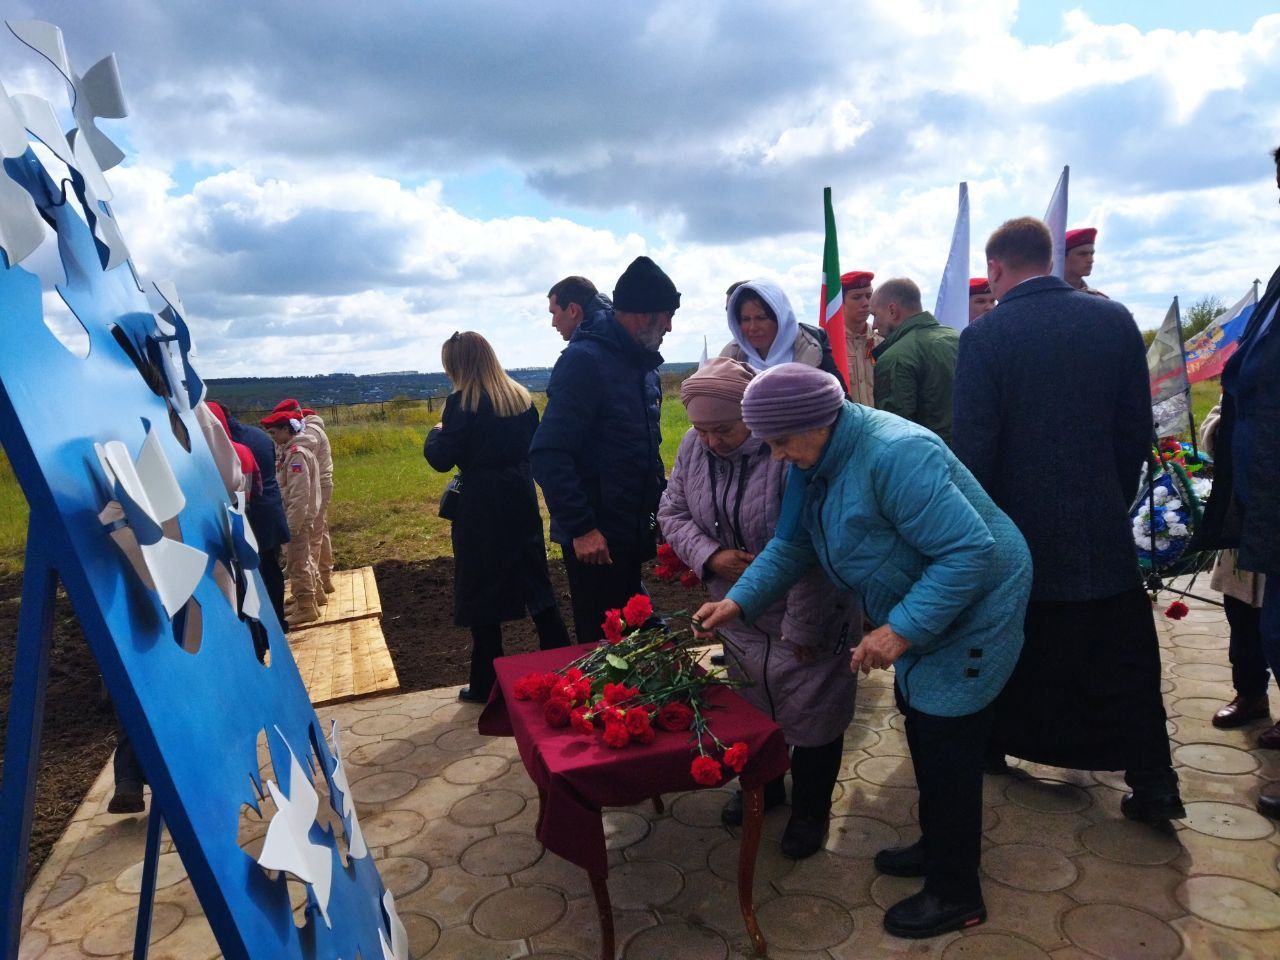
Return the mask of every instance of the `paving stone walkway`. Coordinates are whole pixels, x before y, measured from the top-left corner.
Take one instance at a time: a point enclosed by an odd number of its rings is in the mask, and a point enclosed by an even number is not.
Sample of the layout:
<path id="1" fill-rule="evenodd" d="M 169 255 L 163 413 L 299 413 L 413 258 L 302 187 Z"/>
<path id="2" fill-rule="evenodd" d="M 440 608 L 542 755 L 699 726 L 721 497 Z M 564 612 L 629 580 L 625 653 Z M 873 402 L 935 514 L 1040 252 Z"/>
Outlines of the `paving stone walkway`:
<path id="1" fill-rule="evenodd" d="M 1252 739 L 1263 723 L 1241 731 L 1217 731 L 1208 720 L 1231 695 L 1222 611 L 1196 602 L 1186 620 L 1160 623 L 1166 701 L 1188 818 L 1168 834 L 1123 820 L 1118 809 L 1124 786 L 1120 773 L 1093 774 L 1020 764 L 1010 777 L 987 777 L 983 872 L 990 919 L 983 927 L 921 943 L 896 940 L 881 931 L 882 909 L 918 888 L 918 882 L 876 875 L 871 859 L 878 848 L 915 839 L 915 793 L 907 746 L 886 673 L 878 673 L 860 687 L 857 713 L 849 729 L 827 849 L 797 864 L 778 853 L 786 811 L 768 814 L 756 876 L 758 914 L 773 958 L 957 958 L 1154 960 L 1280 958 L 1280 833 L 1252 808 L 1261 788 L 1280 793 L 1280 752 L 1255 749 Z M 538 801 L 510 739 L 483 738 L 474 731 L 480 708 L 458 703 L 449 689 L 345 703 L 319 712 L 340 721 L 362 825 L 410 935 L 412 957 L 476 959 L 520 957 L 593 960 L 598 954 L 596 911 L 585 874 L 544 851 L 533 835 Z M 646 805 L 606 812 L 619 952 L 626 959 L 724 960 L 751 955 L 735 897 L 737 835 L 718 824 L 725 790 L 669 796 L 664 816 Z M 107 767 L 28 895 L 22 958 L 126 957 L 131 946 L 146 819 L 107 816 L 111 772 Z M 206 960 L 219 952 L 171 845 L 161 857 L 151 954 L 157 960 Z M 255 851 L 266 825 L 245 822 L 241 843 Z M 1273 712 L 1280 718 L 1280 698 L 1272 688 Z"/>

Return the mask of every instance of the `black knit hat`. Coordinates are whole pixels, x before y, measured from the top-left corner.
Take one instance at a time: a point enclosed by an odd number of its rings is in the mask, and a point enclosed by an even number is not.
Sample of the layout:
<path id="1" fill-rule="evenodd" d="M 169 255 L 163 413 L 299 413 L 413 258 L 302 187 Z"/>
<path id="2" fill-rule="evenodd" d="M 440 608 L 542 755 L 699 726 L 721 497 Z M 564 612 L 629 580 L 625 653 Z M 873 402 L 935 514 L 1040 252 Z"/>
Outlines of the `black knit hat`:
<path id="1" fill-rule="evenodd" d="M 628 313 L 673 312 L 680 306 L 680 294 L 664 271 L 648 257 L 640 256 L 635 259 L 618 279 L 613 292 L 614 309 Z"/>

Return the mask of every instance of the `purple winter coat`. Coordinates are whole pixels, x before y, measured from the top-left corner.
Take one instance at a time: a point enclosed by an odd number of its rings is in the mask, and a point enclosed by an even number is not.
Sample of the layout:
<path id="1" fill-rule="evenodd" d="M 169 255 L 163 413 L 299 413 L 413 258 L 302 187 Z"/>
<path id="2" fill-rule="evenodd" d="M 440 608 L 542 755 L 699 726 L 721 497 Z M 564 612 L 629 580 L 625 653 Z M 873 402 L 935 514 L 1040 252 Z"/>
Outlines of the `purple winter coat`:
<path id="1" fill-rule="evenodd" d="M 817 567 L 749 626 L 738 620 L 720 631 L 726 638 L 730 675 L 753 684 L 740 690 L 746 699 L 780 725 L 789 745 L 811 747 L 826 744 L 844 732 L 853 716 L 857 677 L 849 669 L 850 644 L 860 641 L 861 609 L 855 596 L 835 589 L 821 568 Z M 752 436 L 725 459 L 710 453 L 691 428 L 683 439 L 657 512 L 661 534 L 685 563 L 702 578 L 715 600 L 722 599 L 733 584 L 711 572 L 706 563 L 717 550 L 728 548 L 759 554 L 771 537 L 779 516 L 787 465 L 771 461 L 767 447 Z M 796 647 L 815 648 L 817 660 L 801 664 L 796 658 Z"/>

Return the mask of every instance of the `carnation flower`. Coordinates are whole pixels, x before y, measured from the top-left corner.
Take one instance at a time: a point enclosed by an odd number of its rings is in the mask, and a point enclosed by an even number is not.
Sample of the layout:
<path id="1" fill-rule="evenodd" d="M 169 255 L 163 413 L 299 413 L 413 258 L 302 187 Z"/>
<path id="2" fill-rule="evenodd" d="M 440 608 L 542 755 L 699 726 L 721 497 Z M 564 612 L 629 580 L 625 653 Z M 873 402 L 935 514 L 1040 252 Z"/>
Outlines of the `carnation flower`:
<path id="1" fill-rule="evenodd" d="M 625 723 L 630 733 L 634 735 L 651 726 L 648 712 L 642 707 L 634 707 L 627 710 L 625 714 Z"/>
<path id="2" fill-rule="evenodd" d="M 700 578 L 692 570 L 688 570 L 680 576 L 679 581 L 681 585 L 687 589 L 693 589 L 701 583 Z"/>
<path id="3" fill-rule="evenodd" d="M 518 679 L 513 687 L 513 695 L 516 700 L 528 700 L 532 698 L 531 685 L 531 676 L 527 675 Z"/>
<path id="4" fill-rule="evenodd" d="M 723 758 L 724 764 L 729 767 L 736 773 L 740 773 L 748 759 L 748 745 L 744 742 L 736 742 L 725 751 Z"/>
<path id="5" fill-rule="evenodd" d="M 607 611 L 602 627 L 605 639 L 611 644 L 615 645 L 621 642 L 623 638 L 623 624 L 621 611 L 616 609 Z"/>
<path id="6" fill-rule="evenodd" d="M 628 627 L 633 629 L 641 627 L 652 615 L 653 611 L 652 603 L 649 597 L 643 594 L 637 594 L 630 599 L 622 610 L 622 616 Z"/>
<path id="7" fill-rule="evenodd" d="M 622 703 L 635 697 L 640 691 L 634 687 L 629 687 L 622 683 L 606 683 L 603 688 L 603 698 L 605 703 L 611 705 Z"/>
<path id="8" fill-rule="evenodd" d="M 602 739 L 607 746 L 616 749 L 624 748 L 630 741 L 631 737 L 624 722 L 606 723 Z"/>
<path id="9" fill-rule="evenodd" d="M 1181 601 L 1174 601 L 1165 611 L 1165 615 L 1170 619 L 1179 620 L 1183 618 L 1189 613 L 1189 609 L 1187 605 Z"/>
<path id="10" fill-rule="evenodd" d="M 554 673 L 531 674 L 532 681 L 532 699 L 538 702 L 545 702 L 550 696 L 553 689 L 560 679 L 558 675 Z"/>
<path id="11" fill-rule="evenodd" d="M 576 707 L 570 711 L 569 718 L 569 722 L 572 728 L 576 731 L 583 734 L 590 735 L 594 734 L 595 728 L 588 707 Z"/>
<path id="12" fill-rule="evenodd" d="M 695 782 L 704 786 L 715 786 L 722 780 L 723 773 L 720 763 L 708 756 L 700 755 L 692 761 L 690 772 Z"/>
<path id="13" fill-rule="evenodd" d="M 656 718 L 656 724 L 664 730 L 674 732 L 688 730 L 693 721 L 694 717 L 693 711 L 688 705 L 674 701 L 661 707 Z"/>
<path id="14" fill-rule="evenodd" d="M 557 728 L 569 726 L 571 709 L 570 704 L 565 700 L 557 698 L 551 698 L 546 701 L 543 707 L 543 715 L 547 725 Z"/>

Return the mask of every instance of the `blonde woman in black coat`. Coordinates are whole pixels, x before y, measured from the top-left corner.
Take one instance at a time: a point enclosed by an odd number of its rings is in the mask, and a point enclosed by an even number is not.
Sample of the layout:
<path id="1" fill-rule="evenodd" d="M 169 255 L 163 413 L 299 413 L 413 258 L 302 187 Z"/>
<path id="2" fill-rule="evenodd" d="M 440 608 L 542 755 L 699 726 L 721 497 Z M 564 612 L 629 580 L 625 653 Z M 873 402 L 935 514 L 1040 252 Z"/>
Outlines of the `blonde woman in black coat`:
<path id="1" fill-rule="evenodd" d="M 456 390 L 447 399 L 440 423 L 428 433 L 423 454 L 433 468 L 443 473 L 458 467 L 462 483 L 451 533 L 455 563 L 454 622 L 470 629 L 473 641 L 469 685 L 460 691 L 459 700 L 485 703 L 494 682 L 493 660 L 502 654 L 501 623 L 532 614 L 542 649 L 568 645 L 568 635 L 549 579 L 542 523 L 528 457 L 529 444 L 540 419 L 527 390 L 504 373 L 490 344 L 477 332 L 455 333 L 442 347 L 442 363 Z"/>

